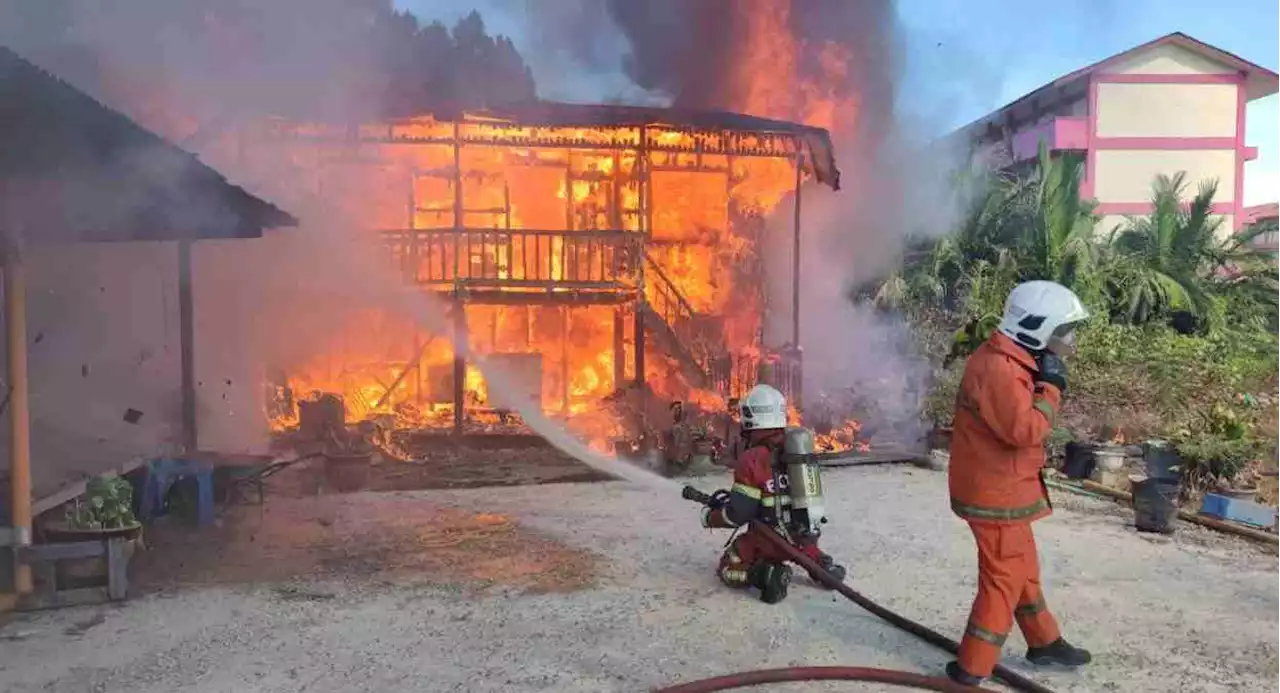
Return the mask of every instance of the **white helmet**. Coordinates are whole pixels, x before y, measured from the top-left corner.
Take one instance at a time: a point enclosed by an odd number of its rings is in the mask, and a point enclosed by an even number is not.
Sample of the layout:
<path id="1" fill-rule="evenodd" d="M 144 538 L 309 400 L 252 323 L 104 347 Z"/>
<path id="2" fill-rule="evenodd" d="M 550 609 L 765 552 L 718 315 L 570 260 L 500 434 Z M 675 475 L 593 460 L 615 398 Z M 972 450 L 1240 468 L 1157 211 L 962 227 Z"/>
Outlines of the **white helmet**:
<path id="1" fill-rule="evenodd" d="M 1042 350 L 1054 347 L 1072 347 L 1074 343 L 1074 327 L 1088 318 L 1090 314 L 1079 299 L 1071 290 L 1056 282 L 1038 280 L 1021 283 L 1011 291 L 1006 302 L 1004 316 L 998 330 L 1029 349 Z"/>
<path id="2" fill-rule="evenodd" d="M 768 385 L 761 384 L 752 388 L 740 404 L 741 426 L 743 432 L 764 429 L 785 429 L 787 425 L 787 407 L 784 395 L 776 389 Z"/>

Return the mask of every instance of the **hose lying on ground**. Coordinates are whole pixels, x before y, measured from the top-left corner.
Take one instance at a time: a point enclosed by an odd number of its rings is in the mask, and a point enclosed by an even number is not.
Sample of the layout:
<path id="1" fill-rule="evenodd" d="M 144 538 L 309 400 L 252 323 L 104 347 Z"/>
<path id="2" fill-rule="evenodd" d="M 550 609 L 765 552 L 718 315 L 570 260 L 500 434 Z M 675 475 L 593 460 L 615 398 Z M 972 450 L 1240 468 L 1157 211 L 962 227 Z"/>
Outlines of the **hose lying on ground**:
<path id="1" fill-rule="evenodd" d="M 700 693 L 723 690 L 764 683 L 807 680 L 863 680 L 942 691 L 971 691 L 983 689 L 961 687 L 947 680 L 906 672 L 854 667 L 810 667 L 746 672 L 662 689 L 655 693 Z M 930 629 L 903 617 L 875 603 L 836 578 L 799 550 L 767 524 L 753 519 L 751 527 L 792 561 L 799 565 L 823 584 L 896 627 L 952 654 L 959 650 L 957 643 Z M 1023 693 L 1054 693 L 1050 689 L 998 663 L 993 673 L 995 678 Z M 682 497 L 705 505 L 711 502 L 711 496 L 687 485 L 683 490 Z M 812 677 L 824 673 L 833 674 L 841 671 L 849 673 L 845 676 Z M 889 678 L 866 678 L 866 676 L 880 676 Z"/>
<path id="2" fill-rule="evenodd" d="M 753 520 L 751 524 L 754 531 L 758 532 L 777 549 L 785 554 L 824 585 L 839 592 L 848 599 L 894 626 L 952 654 L 959 650 L 958 644 L 937 632 L 886 609 L 851 588 L 843 582 L 837 579 L 800 551 L 768 525 L 758 520 Z M 1014 689 L 1028 693 L 1052 693 L 1052 690 L 998 663 L 992 675 Z"/>
<path id="3" fill-rule="evenodd" d="M 708 693 L 764 684 L 805 681 L 834 680 L 872 682 L 949 693 L 972 693 L 976 692 L 995 693 L 989 689 L 963 686 L 942 678 L 926 676 L 910 672 L 861 667 L 830 666 L 826 667 L 800 667 L 751 671 L 733 674 L 677 685 L 662 689 L 655 693 Z"/>

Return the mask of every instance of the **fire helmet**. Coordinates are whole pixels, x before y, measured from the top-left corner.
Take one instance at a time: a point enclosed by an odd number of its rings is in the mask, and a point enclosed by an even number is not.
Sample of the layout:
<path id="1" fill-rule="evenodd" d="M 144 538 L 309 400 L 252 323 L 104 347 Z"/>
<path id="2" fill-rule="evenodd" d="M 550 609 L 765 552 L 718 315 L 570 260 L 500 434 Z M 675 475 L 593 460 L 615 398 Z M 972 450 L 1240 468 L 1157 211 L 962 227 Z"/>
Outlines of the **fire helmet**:
<path id="1" fill-rule="evenodd" d="M 1074 328 L 1091 315 L 1073 291 L 1060 284 L 1049 281 L 1035 280 L 1020 284 L 1011 291 L 1006 301 L 1004 315 L 998 330 L 1025 347 L 1034 351 L 1069 349 L 1074 346 Z"/>
<path id="2" fill-rule="evenodd" d="M 752 388 L 742 400 L 740 405 L 741 421 L 741 428 L 744 432 L 753 430 L 770 429 L 784 429 L 787 425 L 787 408 L 785 396 L 776 389 L 768 385 L 760 384 Z"/>

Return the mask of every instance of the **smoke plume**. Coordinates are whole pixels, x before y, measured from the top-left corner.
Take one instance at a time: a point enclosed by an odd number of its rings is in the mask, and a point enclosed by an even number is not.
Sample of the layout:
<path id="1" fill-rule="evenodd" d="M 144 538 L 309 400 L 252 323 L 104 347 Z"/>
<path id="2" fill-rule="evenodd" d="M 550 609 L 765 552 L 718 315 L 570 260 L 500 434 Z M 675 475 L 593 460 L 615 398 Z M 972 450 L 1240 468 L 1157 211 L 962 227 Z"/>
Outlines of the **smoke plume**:
<path id="1" fill-rule="evenodd" d="M 815 187 L 802 192 L 802 326 L 808 395 L 850 389 L 878 400 L 889 424 L 912 419 L 908 384 L 922 379 L 903 326 L 849 301 L 848 288 L 881 274 L 896 261 L 905 232 L 942 227 L 931 183 L 946 166 L 917 150 L 917 135 L 900 114 L 904 37 L 890 0 L 850 2 L 839 0 L 486 0 L 483 12 L 518 31 L 514 41 L 491 35 L 460 1 L 423 5 L 417 18 L 395 9 L 389 0 L 141 0 L 111 4 L 86 0 L 0 0 L 0 42 L 204 159 L 230 179 L 303 219 L 302 228 L 270 233 L 264 240 L 199 243 L 195 250 L 198 392 L 204 444 L 227 450 L 260 450 L 266 443 L 261 418 L 267 365 L 287 367 L 332 347 L 345 319 L 375 307 L 429 322 L 440 318 L 423 298 L 409 306 L 386 258 L 349 232 L 340 209 L 266 157 L 244 157 L 230 135 L 268 115 L 351 123 L 431 107 L 518 101 L 533 96 L 535 74 L 542 96 L 729 110 L 820 125 L 832 131 L 845 183 L 839 194 Z M 51 303 L 44 309 L 59 346 L 48 343 L 44 362 L 33 347 L 33 396 L 49 404 L 37 414 L 38 439 L 129 440 L 128 450 L 150 450 L 176 433 L 176 314 L 172 247 L 120 247 L 109 270 L 99 253 L 83 253 L 81 269 L 52 268 L 68 256 L 50 258 Z M 769 340 L 774 347 L 790 339 L 791 204 L 783 203 L 768 226 Z M 130 296 L 151 296 L 155 309 L 130 314 L 132 342 L 115 345 L 103 335 L 117 326 L 85 318 L 101 301 L 128 301 Z M 147 285 L 100 278 L 127 271 L 130 264 L 154 267 Z M 140 424 L 121 427 L 118 411 L 133 407 L 147 412 Z M 77 401 L 94 411 L 70 416 L 53 403 Z M 549 424 L 538 431 L 569 446 Z M 74 363 L 74 378 L 49 375 Z M 428 324 L 424 330 L 447 335 L 447 328 Z M 540 412 L 524 412 L 527 421 L 541 421 Z M 113 459 L 126 451 L 99 449 Z"/>
<path id="2" fill-rule="evenodd" d="M 852 288 L 884 276 L 896 266 L 908 234 L 938 234 L 949 228 L 955 213 L 946 179 L 960 155 L 939 143 L 925 144 L 928 133 L 904 116 L 900 91 L 907 55 L 907 39 L 890 1 L 850 2 L 839 0 L 653 0 L 646 2 L 611 1 L 541 3 L 558 9 L 541 15 L 543 23 L 564 27 L 563 17 L 570 14 L 591 23 L 590 30 L 570 33 L 594 38 L 565 44 L 578 61 L 598 71 L 618 70 L 629 77 L 637 87 L 676 106 L 741 112 L 823 126 L 832 133 L 842 174 L 842 190 L 837 193 L 812 184 L 801 191 L 801 301 L 800 344 L 805 348 L 805 406 L 835 408 L 835 415 L 856 415 L 875 438 L 912 444 L 921 437 L 921 407 L 931 368 L 915 346 L 908 324 L 851 299 Z M 794 199 L 774 210 L 765 239 L 767 292 L 766 340 L 775 346 L 791 341 Z M 599 35 L 624 36 L 628 48 L 620 58 L 600 48 Z"/>

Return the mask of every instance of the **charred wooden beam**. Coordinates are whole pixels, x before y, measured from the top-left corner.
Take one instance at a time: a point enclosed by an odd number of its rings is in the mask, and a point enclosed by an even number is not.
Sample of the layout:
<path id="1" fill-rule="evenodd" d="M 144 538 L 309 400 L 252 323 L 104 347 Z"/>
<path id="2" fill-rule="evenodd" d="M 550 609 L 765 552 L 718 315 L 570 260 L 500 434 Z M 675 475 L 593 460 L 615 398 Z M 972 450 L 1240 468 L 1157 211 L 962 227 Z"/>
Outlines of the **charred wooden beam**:
<path id="1" fill-rule="evenodd" d="M 641 144 L 622 142 L 599 142 L 538 138 L 466 137 L 461 139 L 463 145 L 510 147 L 515 148 L 578 149 L 602 151 L 632 151 L 642 148 Z M 792 158 L 796 149 L 793 136 L 788 134 L 769 135 L 748 133 L 769 144 L 762 146 L 753 146 L 741 143 L 747 138 L 739 138 L 733 143 L 723 143 L 706 147 L 702 150 L 704 154 L 718 154 L 745 157 L 768 158 Z M 451 137 L 412 137 L 362 136 L 357 140 L 362 143 L 418 145 L 442 145 L 455 146 L 456 140 Z M 679 154 L 683 153 L 696 154 L 695 146 L 666 145 L 656 142 L 648 142 L 647 151 Z M 322 142 L 350 142 L 346 138 L 323 135 L 304 135 L 282 134 L 278 138 Z"/>
<path id="2" fill-rule="evenodd" d="M 523 292 L 499 289 L 483 290 L 469 290 L 464 293 L 467 304 L 501 306 L 524 305 L 622 305 L 636 300 L 636 293 L 633 287 L 619 290 L 609 291 L 578 291 L 568 290 L 552 293 L 544 292 Z M 437 290 L 438 294 L 446 298 L 452 299 L 457 295 L 446 285 L 440 285 Z"/>
<path id="3" fill-rule="evenodd" d="M 453 376 L 454 432 L 457 436 L 462 434 L 465 420 L 465 390 L 467 349 L 468 341 L 465 304 L 460 300 L 456 300 L 453 307 L 454 372 Z"/>
<path id="4" fill-rule="evenodd" d="M 613 365 L 614 389 L 618 390 L 623 387 L 625 380 L 625 322 L 622 307 L 614 310 L 613 319 Z"/>

